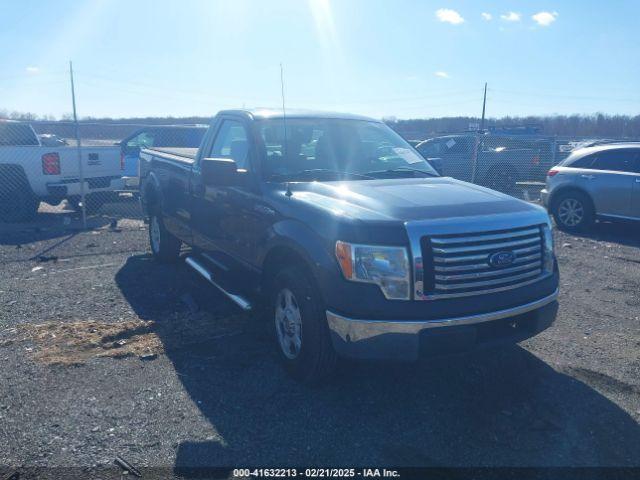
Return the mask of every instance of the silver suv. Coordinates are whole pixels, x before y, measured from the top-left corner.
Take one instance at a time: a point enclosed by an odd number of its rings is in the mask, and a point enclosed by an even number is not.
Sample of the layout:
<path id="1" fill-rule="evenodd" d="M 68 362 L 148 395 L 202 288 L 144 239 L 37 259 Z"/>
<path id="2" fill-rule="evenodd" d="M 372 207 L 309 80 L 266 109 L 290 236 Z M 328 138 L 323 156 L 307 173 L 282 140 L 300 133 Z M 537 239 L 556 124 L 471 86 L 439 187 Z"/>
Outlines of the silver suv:
<path id="1" fill-rule="evenodd" d="M 635 220 L 640 220 L 640 143 L 617 143 L 581 148 L 575 151 L 557 166 L 548 171 L 545 189 L 541 192 L 542 200 L 554 217 L 559 228 L 569 231 L 583 231 L 589 228 L 597 218 Z"/>

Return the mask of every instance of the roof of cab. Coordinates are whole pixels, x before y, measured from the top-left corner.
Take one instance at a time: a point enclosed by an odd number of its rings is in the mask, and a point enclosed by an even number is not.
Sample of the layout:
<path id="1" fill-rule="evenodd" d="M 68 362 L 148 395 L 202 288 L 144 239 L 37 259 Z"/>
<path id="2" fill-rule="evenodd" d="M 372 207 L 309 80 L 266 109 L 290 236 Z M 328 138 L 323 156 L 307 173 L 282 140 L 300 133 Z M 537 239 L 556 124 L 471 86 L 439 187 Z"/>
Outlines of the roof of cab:
<path id="1" fill-rule="evenodd" d="M 574 150 L 571 154 L 575 154 L 575 157 L 584 156 L 588 154 L 606 150 L 625 149 L 631 148 L 640 149 L 640 142 L 617 142 L 615 143 L 608 143 L 585 147 L 580 147 Z"/>
<path id="2" fill-rule="evenodd" d="M 368 117 L 352 114 L 312 110 L 294 109 L 286 109 L 286 118 L 320 118 L 333 119 L 356 120 L 360 120 L 378 122 L 382 121 Z M 283 109 L 259 108 L 255 109 L 244 109 L 224 110 L 219 112 L 219 114 L 226 114 L 241 115 L 255 120 L 264 119 L 283 118 Z"/>

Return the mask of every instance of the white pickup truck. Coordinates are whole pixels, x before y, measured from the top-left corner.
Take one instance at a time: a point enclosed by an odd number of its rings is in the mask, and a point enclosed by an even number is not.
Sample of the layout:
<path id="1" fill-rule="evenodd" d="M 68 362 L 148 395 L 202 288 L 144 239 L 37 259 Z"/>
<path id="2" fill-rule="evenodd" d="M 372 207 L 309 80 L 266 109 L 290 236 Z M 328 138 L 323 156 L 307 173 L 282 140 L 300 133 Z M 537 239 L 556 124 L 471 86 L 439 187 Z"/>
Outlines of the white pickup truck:
<path id="1" fill-rule="evenodd" d="M 30 124 L 16 121 L 0 120 L 0 221 L 14 222 L 27 220 L 34 217 L 41 201 L 54 205 L 58 204 L 66 198 L 72 206 L 78 207 L 81 194 L 81 186 L 77 146 L 44 146 Z M 122 170 L 124 165 L 119 146 L 80 147 L 85 190 L 86 209 L 95 211 L 119 190 L 123 188 Z"/>

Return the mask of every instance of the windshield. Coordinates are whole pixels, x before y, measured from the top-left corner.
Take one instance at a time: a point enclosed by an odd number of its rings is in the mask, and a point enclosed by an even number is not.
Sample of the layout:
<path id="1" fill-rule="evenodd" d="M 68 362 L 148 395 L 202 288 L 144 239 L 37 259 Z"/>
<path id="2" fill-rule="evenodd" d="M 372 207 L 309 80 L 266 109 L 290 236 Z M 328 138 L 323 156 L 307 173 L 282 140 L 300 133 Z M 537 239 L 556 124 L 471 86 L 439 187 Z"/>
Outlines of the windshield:
<path id="1" fill-rule="evenodd" d="M 28 124 L 14 123 L 8 123 L 0 122 L 0 145 L 11 146 L 38 146 L 38 139 L 34 132 Z"/>
<path id="2" fill-rule="evenodd" d="M 435 170 L 401 137 L 383 123 L 363 120 L 328 119 L 324 118 L 286 119 L 286 137 L 285 134 L 285 122 L 281 118 L 258 121 L 258 130 L 264 144 L 264 157 L 262 162 L 265 178 L 276 180 L 306 180 L 328 175 L 332 177 L 350 176 L 354 179 L 380 178 L 387 177 L 438 176 Z"/>

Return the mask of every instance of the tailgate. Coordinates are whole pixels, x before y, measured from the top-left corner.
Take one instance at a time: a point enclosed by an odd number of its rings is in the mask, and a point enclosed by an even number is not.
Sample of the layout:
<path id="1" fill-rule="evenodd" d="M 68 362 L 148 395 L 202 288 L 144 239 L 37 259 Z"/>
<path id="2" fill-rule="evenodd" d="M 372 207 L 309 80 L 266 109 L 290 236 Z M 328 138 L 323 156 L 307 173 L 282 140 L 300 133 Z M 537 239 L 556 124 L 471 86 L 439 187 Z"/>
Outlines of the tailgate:
<path id="1" fill-rule="evenodd" d="M 93 147 L 89 146 L 87 147 L 81 147 L 81 154 L 84 178 L 107 177 L 121 177 L 122 173 L 120 161 L 120 146 Z M 76 147 L 69 147 L 65 148 L 55 149 L 60 153 L 61 171 L 61 176 L 66 179 L 75 178 L 79 178 L 78 156 Z"/>

